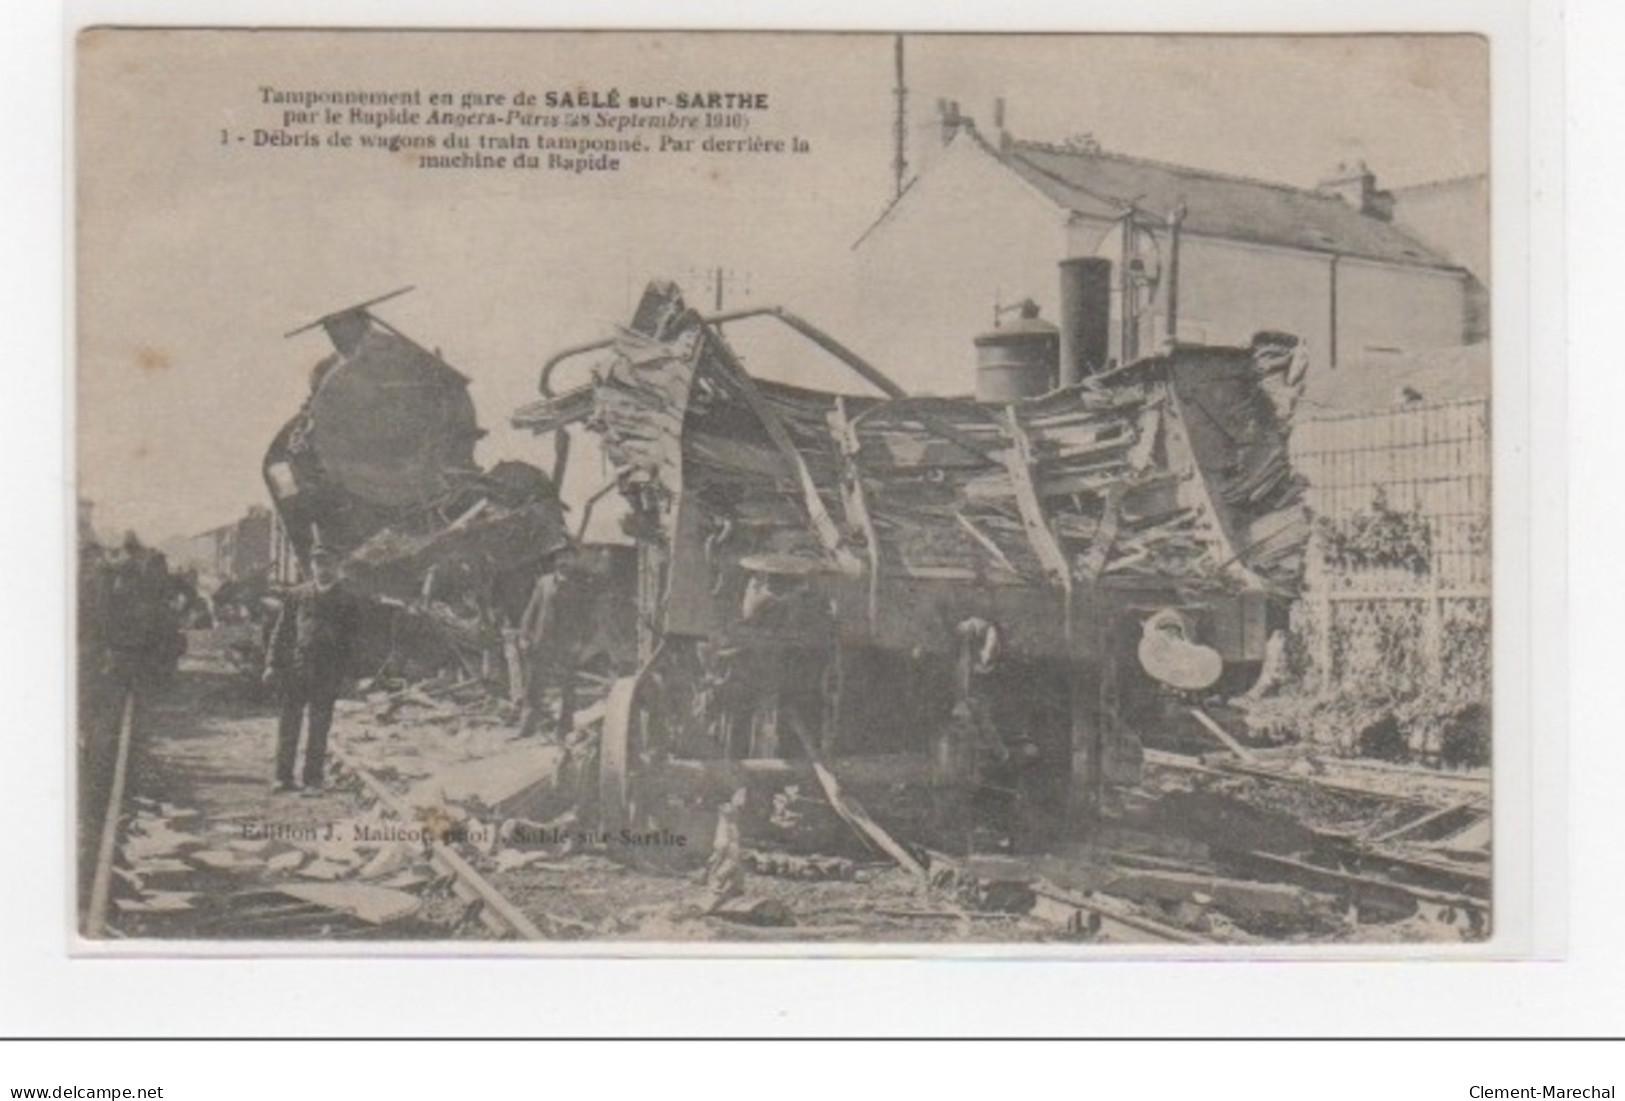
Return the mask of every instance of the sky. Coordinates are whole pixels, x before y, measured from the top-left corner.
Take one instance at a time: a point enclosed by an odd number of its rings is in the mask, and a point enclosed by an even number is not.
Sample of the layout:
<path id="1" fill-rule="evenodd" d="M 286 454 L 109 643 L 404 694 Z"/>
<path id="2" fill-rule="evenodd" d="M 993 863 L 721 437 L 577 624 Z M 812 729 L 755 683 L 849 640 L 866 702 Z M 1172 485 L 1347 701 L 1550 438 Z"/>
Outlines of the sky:
<path id="1" fill-rule="evenodd" d="M 535 396 L 537 368 L 557 348 L 610 335 L 649 277 L 673 277 L 703 298 L 709 271 L 723 267 L 729 303 L 834 301 L 820 287 L 842 278 L 852 243 L 892 197 L 893 51 L 888 35 L 90 31 L 80 38 L 76 78 L 76 272 L 78 493 L 94 502 L 102 531 L 133 528 L 152 542 L 225 524 L 265 497 L 258 473 L 266 443 L 303 401 L 309 367 L 329 350 L 319 330 L 285 340 L 283 334 L 326 312 L 412 284 L 379 314 L 466 373 L 487 436 L 479 459 L 550 461 L 551 448 L 506 426 L 512 410 Z M 1389 187 L 1487 170 L 1487 52 L 1480 39 L 1428 37 L 951 36 L 907 37 L 910 170 L 929 172 L 938 98 L 952 99 L 989 129 L 994 98 L 1005 98 L 1007 127 L 1019 137 L 1055 141 L 1086 132 L 1108 150 L 1311 187 L 1337 162 L 1363 158 Z M 792 156 L 689 155 L 638 159 L 620 173 L 421 170 L 409 156 L 377 150 L 257 149 L 228 139 L 278 122 L 259 88 L 418 88 L 426 91 L 735 90 L 768 94 L 771 106 L 751 134 L 805 139 L 812 151 Z M 746 360 L 769 376 L 795 371 L 745 340 Z M 839 334 L 841 317 L 814 318 Z M 602 475 L 582 462 L 577 478 Z"/>

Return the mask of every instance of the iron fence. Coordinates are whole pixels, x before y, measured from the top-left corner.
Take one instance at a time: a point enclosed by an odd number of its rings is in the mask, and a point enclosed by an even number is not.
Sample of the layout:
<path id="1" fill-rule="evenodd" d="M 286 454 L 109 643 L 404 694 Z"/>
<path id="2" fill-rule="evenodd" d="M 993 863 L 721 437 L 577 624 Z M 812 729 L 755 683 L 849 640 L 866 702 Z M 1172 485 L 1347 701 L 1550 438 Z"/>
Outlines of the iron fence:
<path id="1" fill-rule="evenodd" d="M 1395 691 L 1417 691 L 1430 683 L 1451 686 L 1468 694 L 1488 690 L 1488 625 L 1491 582 L 1491 463 L 1488 401 L 1471 399 L 1320 417 L 1299 422 L 1291 440 L 1293 466 L 1306 478 L 1315 525 L 1307 566 L 1304 602 L 1313 661 L 1331 684 L 1380 674 Z"/>

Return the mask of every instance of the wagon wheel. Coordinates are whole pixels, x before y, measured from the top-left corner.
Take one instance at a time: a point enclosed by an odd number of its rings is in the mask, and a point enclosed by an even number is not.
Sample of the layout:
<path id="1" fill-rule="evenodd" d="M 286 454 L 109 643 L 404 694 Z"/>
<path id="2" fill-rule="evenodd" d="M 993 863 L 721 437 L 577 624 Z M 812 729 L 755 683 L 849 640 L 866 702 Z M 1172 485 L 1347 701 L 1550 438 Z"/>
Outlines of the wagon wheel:
<path id="1" fill-rule="evenodd" d="M 638 812 L 633 772 L 650 748 L 651 708 L 659 710 L 660 698 L 657 683 L 649 680 L 651 672 L 666 654 L 666 641 L 663 637 L 636 674 L 611 680 L 605 700 L 598 755 L 599 821 L 603 830 L 619 830 L 631 825 Z"/>
<path id="2" fill-rule="evenodd" d="M 631 770 L 634 732 L 640 719 L 637 698 L 640 677 L 621 677 L 613 682 L 606 698 L 599 749 L 599 787 L 601 828 L 607 831 L 617 831 L 627 826 L 631 816 Z"/>

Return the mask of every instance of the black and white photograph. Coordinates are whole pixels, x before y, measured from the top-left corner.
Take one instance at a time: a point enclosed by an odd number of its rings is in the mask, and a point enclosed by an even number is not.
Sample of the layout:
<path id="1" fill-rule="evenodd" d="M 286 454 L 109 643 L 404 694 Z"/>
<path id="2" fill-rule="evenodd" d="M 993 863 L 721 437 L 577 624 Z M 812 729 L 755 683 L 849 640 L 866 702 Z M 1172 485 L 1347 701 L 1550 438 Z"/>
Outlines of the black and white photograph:
<path id="1" fill-rule="evenodd" d="M 176 29 L 107 27 L 80 30 L 73 58 L 73 563 L 72 874 L 76 947 L 106 953 L 203 948 L 660 953 L 710 949 L 1031 953 L 1484 952 L 1507 932 L 1493 778 L 1508 749 L 1495 676 L 1489 40 L 1476 34 L 1255 35 Z"/>

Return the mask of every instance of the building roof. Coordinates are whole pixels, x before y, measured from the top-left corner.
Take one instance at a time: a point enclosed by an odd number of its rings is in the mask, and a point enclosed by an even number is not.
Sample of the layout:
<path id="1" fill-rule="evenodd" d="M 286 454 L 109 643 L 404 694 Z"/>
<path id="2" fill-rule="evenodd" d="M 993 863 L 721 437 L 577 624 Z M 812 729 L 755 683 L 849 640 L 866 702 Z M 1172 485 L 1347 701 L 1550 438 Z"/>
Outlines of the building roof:
<path id="1" fill-rule="evenodd" d="M 1356 362 L 1340 363 L 1335 370 L 1319 369 L 1311 363 L 1297 417 L 1311 419 L 1340 414 L 1390 409 L 1412 402 L 1429 404 L 1488 398 L 1491 390 L 1491 350 L 1488 342 L 1391 356 L 1372 356 Z"/>
<path id="2" fill-rule="evenodd" d="M 1397 225 L 1356 211 L 1341 198 L 1291 186 L 1103 152 L 1017 140 L 1001 151 L 985 143 L 986 149 L 1061 208 L 1092 217 L 1120 218 L 1129 206 L 1161 218 L 1182 204 L 1187 208 L 1183 228 L 1197 234 L 1408 265 L 1455 268 L 1449 260 Z"/>
<path id="3" fill-rule="evenodd" d="M 1394 186 L 1389 189 L 1397 196 L 1414 194 L 1422 192 L 1450 189 L 1466 189 L 1488 185 L 1488 174 L 1480 172 L 1464 174 L 1400 186 Z"/>

